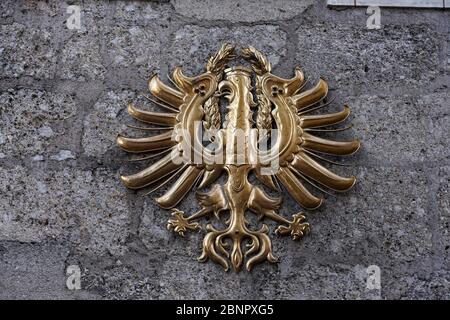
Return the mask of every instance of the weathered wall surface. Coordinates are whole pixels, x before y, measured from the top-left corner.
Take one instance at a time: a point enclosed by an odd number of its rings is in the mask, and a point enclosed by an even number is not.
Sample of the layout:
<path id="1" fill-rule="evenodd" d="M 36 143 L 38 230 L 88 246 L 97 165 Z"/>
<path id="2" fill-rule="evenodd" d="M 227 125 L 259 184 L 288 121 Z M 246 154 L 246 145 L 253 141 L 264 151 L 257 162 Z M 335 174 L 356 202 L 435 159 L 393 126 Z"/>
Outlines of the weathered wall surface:
<path id="1" fill-rule="evenodd" d="M 171 1 L 25 1 L 7 0 L 0 3 L 0 298 L 176 298 L 284 298 L 293 299 L 328 298 L 349 299 L 450 298 L 450 223 L 449 184 L 450 170 L 449 91 L 450 53 L 448 48 L 450 12 L 437 10 L 382 9 L 382 30 L 367 30 L 365 9 L 329 10 L 323 1 L 304 0 L 252 1 L 175 0 Z M 114 146 L 116 133 L 127 132 L 126 102 L 146 90 L 146 81 L 154 71 L 164 76 L 176 65 L 183 64 L 188 72 L 199 72 L 208 58 L 224 40 L 241 46 L 251 44 L 268 54 L 277 75 L 291 76 L 294 66 L 301 65 L 312 80 L 323 74 L 329 81 L 338 106 L 351 104 L 353 129 L 339 137 L 359 136 L 364 145 L 359 154 L 346 160 L 355 166 L 337 169 L 340 173 L 356 173 L 360 180 L 353 190 L 334 198 L 327 195 L 324 207 L 308 216 L 313 233 L 300 242 L 274 236 L 274 251 L 282 259 L 278 265 L 261 264 L 253 272 L 227 273 L 213 263 L 201 264 L 196 261 L 201 249 L 201 235 L 190 235 L 183 240 L 164 229 L 169 213 L 156 207 L 150 198 L 123 188 L 118 179 L 119 172 L 131 172 L 134 167 L 126 163 L 127 156 Z M 71 264 L 82 268 L 82 291 L 69 291 L 66 287 L 65 268 Z M 81 30 L 69 30 L 65 25 L 68 4 L 82 5 Z M 377 264 L 381 270 L 381 290 L 366 289 L 366 267 Z M 286 197 L 282 213 L 291 214 L 301 209 Z M 192 212 L 196 207 L 191 194 L 179 208 Z"/>

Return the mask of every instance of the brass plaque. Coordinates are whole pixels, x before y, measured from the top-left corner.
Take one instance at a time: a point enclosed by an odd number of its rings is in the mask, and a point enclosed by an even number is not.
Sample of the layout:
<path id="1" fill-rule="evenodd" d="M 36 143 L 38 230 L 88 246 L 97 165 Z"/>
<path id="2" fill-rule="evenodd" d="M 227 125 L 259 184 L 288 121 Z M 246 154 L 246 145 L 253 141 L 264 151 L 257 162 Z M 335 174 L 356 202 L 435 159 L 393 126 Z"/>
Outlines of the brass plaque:
<path id="1" fill-rule="evenodd" d="M 158 130 L 160 134 L 142 138 L 127 138 L 119 135 L 117 144 L 126 152 L 142 154 L 142 160 L 160 157 L 152 165 L 137 173 L 120 177 L 123 184 L 130 189 L 152 188 L 149 194 L 169 183 L 173 183 L 165 194 L 155 199 L 156 203 L 163 208 L 173 210 L 166 228 L 183 236 L 189 231 L 199 231 L 204 228 L 197 222 L 201 217 L 210 216 L 212 220 L 206 227 L 202 253 L 198 260 L 205 263 L 209 258 L 227 270 L 231 267 L 238 272 L 244 264 L 249 272 L 255 264 L 265 261 L 276 262 L 277 258 L 273 255 L 269 227 L 262 222 L 267 218 L 279 224 L 275 231 L 278 235 L 289 235 L 295 240 L 302 238 L 311 230 L 303 213 L 296 213 L 289 219 L 277 213 L 282 201 L 282 196 L 269 196 L 263 188 L 281 193 L 283 187 L 304 209 L 316 209 L 322 204 L 323 199 L 311 193 L 305 184 L 320 190 L 327 188 L 340 192 L 347 191 L 355 184 L 355 177 L 342 177 L 325 168 L 321 163 L 330 161 L 325 155 L 351 155 L 360 148 L 360 141 L 339 142 L 317 137 L 320 132 L 335 132 L 349 128 L 324 128 L 343 122 L 349 115 L 349 108 L 345 105 L 343 110 L 335 113 L 316 113 L 320 109 L 326 108 L 332 101 L 327 101 L 328 87 L 326 80 L 321 79 L 311 89 L 305 89 L 307 82 L 301 69 L 296 67 L 294 78 L 284 79 L 271 74 L 271 66 L 266 56 L 252 47 L 243 48 L 238 56 L 234 47 L 225 43 L 221 48 L 206 64 L 206 72 L 195 77 L 184 76 L 180 67 L 174 69 L 171 81 L 173 86 L 166 85 L 155 75 L 149 80 L 149 89 L 154 98 L 153 102 L 162 108 L 164 112 L 153 112 L 141 110 L 130 103 L 127 108 L 130 115 L 148 126 L 140 129 L 147 131 Z M 191 189 L 207 191 L 195 193 L 201 209 L 197 212 L 187 215 L 175 207 Z M 228 67 L 229 62 L 240 56 L 250 63 L 251 69 L 241 66 Z M 255 214 L 261 221 L 261 227 L 252 228 L 246 218 L 247 214 Z M 249 182 L 248 178 L 251 173 L 262 183 L 260 187 Z M 213 184 L 224 173 L 228 176 L 225 185 Z M 221 105 L 226 104 L 223 118 Z"/>

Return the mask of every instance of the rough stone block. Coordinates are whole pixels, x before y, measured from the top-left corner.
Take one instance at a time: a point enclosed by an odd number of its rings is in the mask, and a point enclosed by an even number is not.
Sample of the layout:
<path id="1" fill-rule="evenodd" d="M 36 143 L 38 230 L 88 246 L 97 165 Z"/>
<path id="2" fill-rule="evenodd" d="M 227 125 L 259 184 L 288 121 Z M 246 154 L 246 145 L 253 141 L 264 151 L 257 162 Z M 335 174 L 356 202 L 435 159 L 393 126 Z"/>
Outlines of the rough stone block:
<path id="1" fill-rule="evenodd" d="M 0 3 L 0 18 L 5 19 L 5 20 L 12 17 L 17 9 L 17 1 L 13 0 L 5 0 Z"/>
<path id="2" fill-rule="evenodd" d="M 119 23 L 127 23 L 130 25 L 150 25 L 155 23 L 163 23 L 167 29 L 167 24 L 170 24 L 172 19 L 171 15 L 172 11 L 170 4 L 162 2 L 144 1 L 117 1 L 114 10 L 113 18 L 117 25 Z"/>
<path id="3" fill-rule="evenodd" d="M 356 174 L 358 181 L 354 188 L 345 194 L 338 194 L 336 199 L 327 195 L 324 206 L 316 212 L 307 214 L 312 230 L 311 235 L 304 238 L 303 243 L 299 243 L 298 249 L 293 251 L 294 259 L 293 268 L 301 268 L 311 259 L 324 263 L 342 263 L 348 265 L 378 265 L 384 273 L 408 273 L 412 265 L 414 271 L 425 270 L 431 267 L 431 256 L 433 249 L 433 232 L 430 222 L 429 203 L 427 197 L 421 196 L 430 192 L 431 188 L 427 172 L 423 170 L 403 167 L 369 167 L 360 167 L 356 172 L 354 168 L 345 171 Z"/>
<path id="4" fill-rule="evenodd" d="M 169 62 L 171 71 L 176 66 L 182 65 L 188 74 L 197 74 L 205 71 L 206 62 L 220 47 L 222 43 L 229 42 L 239 47 L 251 45 L 264 52 L 268 57 L 273 66 L 277 65 L 281 57 L 285 55 L 286 51 L 286 44 L 287 36 L 278 26 L 255 26 L 249 27 L 243 26 L 230 28 L 212 27 L 201 27 L 193 25 L 187 25 L 180 29 L 175 34 L 175 38 L 173 44 L 169 49 L 167 62 Z"/>
<path id="5" fill-rule="evenodd" d="M 436 237 L 437 237 L 438 246 L 437 250 L 439 254 L 438 253 L 437 259 L 443 258 L 441 262 L 447 266 L 450 261 L 450 166 L 443 166 L 439 168 L 437 180 L 439 184 L 438 191 L 436 195 L 436 199 L 437 215 L 438 216 L 437 223 Z"/>
<path id="6" fill-rule="evenodd" d="M 272 287 L 273 291 L 267 298 L 272 300 L 275 296 L 284 299 L 316 300 L 318 299 L 351 300 L 368 299 L 375 300 L 382 299 L 382 294 L 381 290 L 375 288 L 371 289 L 367 289 L 367 271 L 366 266 L 358 265 L 350 266 L 338 263 L 327 265 L 309 263 L 300 268 L 294 268 L 295 271 L 276 281 L 278 275 L 274 275 L 264 287 Z M 262 287 L 264 282 L 260 280 Z"/>
<path id="7" fill-rule="evenodd" d="M 60 54 L 60 68 L 58 68 L 57 78 L 66 79 L 84 82 L 84 81 L 101 80 L 105 79 L 106 68 L 103 62 L 101 52 L 100 34 L 97 32 L 80 32 L 73 35 L 69 40 L 65 42 Z"/>
<path id="8" fill-rule="evenodd" d="M 84 154 L 98 159 L 102 159 L 110 155 L 121 156 L 128 159 L 141 158 L 143 155 L 133 155 L 121 150 L 117 145 L 116 139 L 119 134 L 129 137 L 145 137 L 155 135 L 159 133 L 158 131 L 146 131 L 135 128 L 141 128 L 158 127 L 140 122 L 132 118 L 127 111 L 128 102 L 133 102 L 137 108 L 159 112 L 165 112 L 165 110 L 149 101 L 139 93 L 127 90 L 117 90 L 115 91 L 108 91 L 101 95 L 94 105 L 84 117 L 83 126 L 82 146 Z"/>
<path id="9" fill-rule="evenodd" d="M 298 34 L 297 63 L 302 66 L 308 75 L 314 78 L 321 75 L 330 80 L 333 87 L 357 87 L 363 90 L 379 89 L 388 87 L 395 88 L 405 86 L 411 87 L 426 86 L 439 76 L 440 58 L 442 47 L 442 36 L 432 26 L 423 24 L 406 26 L 386 25 L 380 30 L 368 30 L 364 25 L 357 27 L 353 25 L 328 22 L 312 23 L 308 22 L 301 25 L 296 32 Z"/>
<path id="10" fill-rule="evenodd" d="M 140 272 L 128 264 L 124 264 L 118 259 L 115 264 L 108 265 L 102 269 L 96 268 L 90 268 L 84 271 L 82 282 L 82 286 L 87 292 L 95 294 L 108 299 L 161 299 L 158 285 L 157 284 L 157 275 L 151 272 Z"/>
<path id="11" fill-rule="evenodd" d="M 17 23 L 13 23 L 9 25 L 1 25 L 0 27 L 2 38 L 0 46 L 0 78 L 8 77 L 15 78 L 22 76 L 30 76 L 39 79 L 46 79 L 53 78 L 57 64 L 57 40 L 53 35 L 51 29 L 45 28 L 38 29 L 34 28 L 29 28 L 25 25 Z"/>
<path id="12" fill-rule="evenodd" d="M 414 274 L 407 275 L 400 273 L 394 274 L 385 274 L 382 279 L 382 284 L 383 298 L 390 300 L 408 300 L 412 299 L 427 300 L 448 300 L 450 297 L 450 274 L 448 270 L 442 270 L 435 272 L 430 271 L 428 272 L 417 272 Z"/>
<path id="13" fill-rule="evenodd" d="M 450 132 L 447 124 L 450 120 L 448 110 L 448 104 L 449 94 L 444 92 L 425 95 L 418 98 L 411 96 L 378 96 L 364 95 L 357 97 L 341 97 L 338 89 L 336 95 L 351 107 L 352 117 L 347 123 L 353 125 L 352 134 L 362 140 L 362 148 L 358 155 L 361 163 L 369 161 L 374 164 L 399 164 L 421 162 L 425 161 L 434 162 L 445 160 L 449 158 Z"/>
<path id="14" fill-rule="evenodd" d="M 65 262 L 68 258 L 70 253 L 70 248 L 55 241 L 42 244 L 35 244 L 11 242 L 0 242 L 0 278 L 0 299 L 15 299 L 24 300 L 33 299 L 37 300 L 48 299 L 96 299 L 100 297 L 83 290 L 67 290 L 66 283 L 67 279 L 65 275 L 66 267 Z"/>
<path id="15" fill-rule="evenodd" d="M 56 93 L 44 90 L 20 89 L 10 89 L 0 94 L 0 110 L 1 120 L 0 139 L 1 153 L 6 157 L 18 157 L 23 158 L 38 155 L 46 155 L 50 153 L 56 153 L 59 148 L 70 149 L 74 150 L 76 148 L 78 139 L 72 136 L 73 125 L 77 122 L 76 116 L 77 108 L 76 102 L 72 96 L 68 94 Z"/>
<path id="16" fill-rule="evenodd" d="M 137 73 L 137 77 L 145 84 L 154 72 L 159 69 L 160 61 L 160 41 L 155 32 L 150 28 L 131 25 L 133 26 L 113 26 L 109 28 L 105 28 L 105 38 L 107 55 L 106 60 L 109 69 L 120 68 L 124 68 L 130 73 Z"/>
<path id="17" fill-rule="evenodd" d="M 261 1 L 251 0 L 243 2 L 238 0 L 232 0 L 220 1 L 208 0 L 204 1 L 200 0 L 190 0 L 186 1 L 180 0 L 173 0 L 172 3 L 175 9 L 180 14 L 192 18 L 200 20 L 223 20 L 235 22 L 246 22 L 269 21 L 276 20 L 285 21 L 303 13 L 308 7 L 315 2 L 312 0 L 286 0 L 282 1 L 266 0 Z"/>
<path id="18" fill-rule="evenodd" d="M 127 203 L 126 192 L 121 185 L 116 172 L 107 169 L 83 170 L 67 168 L 60 171 L 48 170 L 44 171 L 38 167 L 31 169 L 18 166 L 10 169 L 0 168 L 1 176 L 5 178 L 0 181 L 0 191 L 2 198 L 0 205 L 0 240 L 27 242 L 43 242 L 49 239 L 56 239 L 72 243 L 85 253 L 98 256 L 107 253 L 115 255 L 122 255 L 126 250 L 125 242 L 129 232 L 128 228 L 129 220 L 129 209 Z"/>

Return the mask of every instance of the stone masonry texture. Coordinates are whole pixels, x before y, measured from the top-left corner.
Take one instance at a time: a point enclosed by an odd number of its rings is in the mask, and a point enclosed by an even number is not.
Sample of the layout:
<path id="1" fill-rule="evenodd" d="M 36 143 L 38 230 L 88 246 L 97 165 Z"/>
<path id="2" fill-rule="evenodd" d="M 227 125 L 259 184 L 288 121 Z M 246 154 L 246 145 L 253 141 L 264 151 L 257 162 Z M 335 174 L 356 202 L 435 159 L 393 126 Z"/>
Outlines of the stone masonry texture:
<path id="1" fill-rule="evenodd" d="M 450 299 L 450 124 L 450 56 L 449 45 L 450 11 L 439 10 L 395 9 L 381 8 L 381 30 L 368 30 L 366 8 L 331 9 L 326 6 L 326 1 L 298 0 L 221 0 L 124 1 L 88 0 L 2 0 L 0 4 L 0 298 L 7 299 L 424 299 Z M 279 76 L 291 77 L 295 66 L 301 66 L 313 83 L 322 75 L 329 81 L 331 93 L 336 99 L 330 110 L 351 105 L 350 130 L 337 134 L 339 139 L 359 137 L 364 145 L 357 155 L 341 160 L 352 166 L 335 168 L 340 174 L 357 174 L 358 182 L 350 192 L 335 196 L 325 195 L 325 205 L 314 213 L 306 213 L 313 232 L 299 242 L 272 234 L 275 254 L 281 258 L 278 264 L 261 263 L 252 272 L 226 273 L 216 264 L 195 261 L 201 252 L 202 234 L 189 233 L 184 240 L 165 229 L 170 212 L 156 207 L 151 198 L 124 188 L 117 177 L 122 173 L 135 171 L 139 166 L 127 162 L 129 156 L 117 148 L 114 141 L 118 133 L 136 134 L 125 125 L 134 123 L 126 114 L 127 101 L 157 109 L 139 95 L 147 91 L 147 81 L 152 74 L 159 73 L 163 79 L 176 65 L 183 65 L 187 74 L 201 73 L 208 58 L 225 41 L 239 46 L 252 45 L 266 53 Z M 66 288 L 66 267 L 77 264 L 81 270 L 81 291 Z M 81 9 L 81 28 L 72 30 L 66 27 L 68 5 L 78 5 Z M 377 265 L 381 271 L 381 289 L 367 288 L 367 267 Z M 192 191 L 178 207 L 188 213 L 199 210 Z M 285 194 L 281 214 L 290 215 L 302 210 Z"/>

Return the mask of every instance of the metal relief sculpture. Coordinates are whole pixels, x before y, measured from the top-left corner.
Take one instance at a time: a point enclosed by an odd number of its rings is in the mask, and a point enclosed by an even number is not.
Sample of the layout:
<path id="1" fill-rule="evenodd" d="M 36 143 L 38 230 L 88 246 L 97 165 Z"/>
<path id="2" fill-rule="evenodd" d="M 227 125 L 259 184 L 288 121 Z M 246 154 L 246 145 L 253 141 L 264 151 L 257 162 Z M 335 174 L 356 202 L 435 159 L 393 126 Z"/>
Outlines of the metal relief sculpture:
<path id="1" fill-rule="evenodd" d="M 304 90 L 306 82 L 302 71 L 297 67 L 294 78 L 284 79 L 271 74 L 271 65 L 264 55 L 252 47 L 243 48 L 240 55 L 251 64 L 252 70 L 241 66 L 228 68 L 228 63 L 236 57 L 234 46 L 226 44 L 207 62 L 206 72 L 196 77 L 186 77 L 178 67 L 173 72 L 173 87 L 167 86 L 155 75 L 149 80 L 149 88 L 157 104 L 169 111 L 160 113 L 141 110 L 129 103 L 128 112 L 132 117 L 144 123 L 159 126 L 157 130 L 165 130 L 161 134 L 137 139 L 118 136 L 117 144 L 128 153 L 155 153 L 141 159 L 159 156 L 159 160 L 138 173 L 121 177 L 125 186 L 132 189 L 139 189 L 158 184 L 154 190 L 167 183 L 174 181 L 166 193 L 154 200 L 163 208 L 172 209 L 172 215 L 168 221 L 167 228 L 183 236 L 188 231 L 202 230 L 198 220 L 208 215 L 216 222 L 207 224 L 200 261 L 212 260 L 227 270 L 231 267 L 237 272 L 244 264 L 248 271 L 256 264 L 264 261 L 275 262 L 268 226 L 262 222 L 260 227 L 250 225 L 246 218 L 247 214 L 256 214 L 261 220 L 270 219 L 279 224 L 275 233 L 292 236 L 294 240 L 301 238 L 311 230 L 303 215 L 298 213 L 286 218 L 277 213 L 282 201 L 282 197 L 269 197 L 261 187 L 249 183 L 248 177 L 251 172 L 265 186 L 275 191 L 281 191 L 279 182 L 301 206 L 307 209 L 315 209 L 321 205 L 322 199 L 312 193 L 305 187 L 305 182 L 320 189 L 319 185 L 341 192 L 349 189 L 355 184 L 355 177 L 340 177 L 322 166 L 318 161 L 328 161 L 319 154 L 348 155 L 357 151 L 360 145 L 359 141 L 337 142 L 317 137 L 313 133 L 317 131 L 336 131 L 340 129 L 322 129 L 343 121 L 350 115 L 348 106 L 338 113 L 314 114 L 316 110 L 326 107 L 330 102 L 325 102 L 328 91 L 327 82 L 322 78 L 312 89 Z M 195 193 L 201 208 L 198 212 L 188 215 L 175 207 L 191 188 L 210 190 Z M 226 115 L 223 122 L 219 103 L 223 97 L 227 102 Z M 213 184 L 225 172 L 228 179 L 224 185 Z M 204 136 L 208 137 L 209 145 L 205 145 Z"/>

